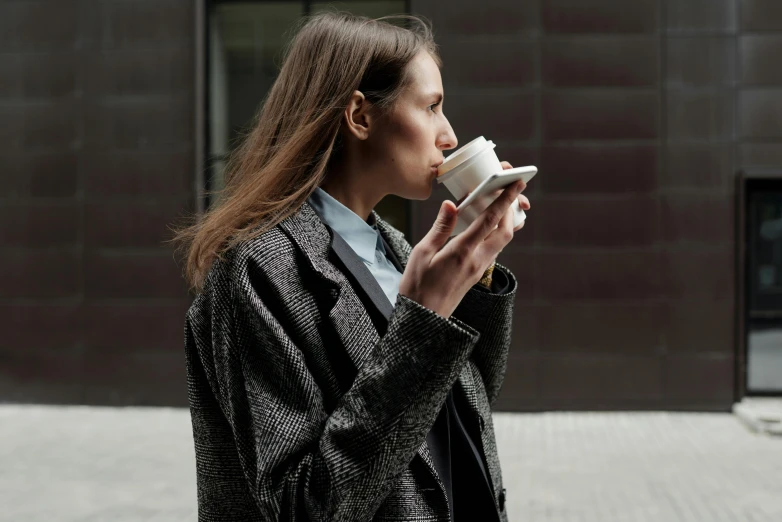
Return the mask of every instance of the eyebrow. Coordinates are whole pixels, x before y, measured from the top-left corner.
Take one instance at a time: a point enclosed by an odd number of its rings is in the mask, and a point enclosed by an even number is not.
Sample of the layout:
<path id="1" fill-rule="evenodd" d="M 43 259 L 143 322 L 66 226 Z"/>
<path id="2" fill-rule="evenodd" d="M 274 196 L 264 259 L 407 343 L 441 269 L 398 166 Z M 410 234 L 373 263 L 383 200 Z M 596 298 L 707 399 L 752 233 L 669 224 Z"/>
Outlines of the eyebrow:
<path id="1" fill-rule="evenodd" d="M 442 101 L 444 97 L 442 93 L 438 91 L 434 91 L 429 93 L 425 96 L 428 98 L 434 97 L 437 99 L 437 103 L 443 102 Z"/>

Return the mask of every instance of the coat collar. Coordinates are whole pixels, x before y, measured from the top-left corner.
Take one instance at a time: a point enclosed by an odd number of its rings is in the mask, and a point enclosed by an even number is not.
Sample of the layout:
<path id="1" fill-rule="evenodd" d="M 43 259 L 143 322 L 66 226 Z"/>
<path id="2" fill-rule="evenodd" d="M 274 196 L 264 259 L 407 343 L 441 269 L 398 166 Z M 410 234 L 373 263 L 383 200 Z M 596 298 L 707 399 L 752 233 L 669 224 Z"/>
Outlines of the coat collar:
<path id="1" fill-rule="evenodd" d="M 309 203 L 304 202 L 296 213 L 283 220 L 279 225 L 301 252 L 305 264 L 335 292 L 335 301 L 329 313 L 329 318 L 354 365 L 358 368 L 380 336 L 368 342 L 367 331 L 378 333 L 368 313 L 356 313 L 365 308 L 356 292 L 349 290 L 350 284 L 345 273 L 335 264 L 332 256 L 338 257 L 367 293 L 387 321 L 393 309 L 379 285 L 360 259 L 345 242 L 327 226 Z M 378 229 L 404 271 L 412 249 L 402 233 L 383 220 L 373 211 Z"/>
<path id="2" fill-rule="evenodd" d="M 296 213 L 282 221 L 279 226 L 283 229 L 302 252 L 308 265 L 322 278 L 329 283 L 338 287 L 343 284 L 344 276 L 329 260 L 330 252 L 335 248 L 333 231 L 327 226 L 309 203 L 304 202 Z M 404 269 L 407 264 L 412 248 L 403 234 L 385 221 L 373 209 L 372 213 L 378 229 L 394 255 Z"/>
<path id="3" fill-rule="evenodd" d="M 376 250 L 383 248 L 376 225 L 376 217 L 372 213 L 366 220 L 362 218 L 342 203 L 320 187 L 316 187 L 314 191 L 306 201 L 325 223 L 348 243 L 353 251 L 366 263 L 374 264 L 376 257 Z"/>

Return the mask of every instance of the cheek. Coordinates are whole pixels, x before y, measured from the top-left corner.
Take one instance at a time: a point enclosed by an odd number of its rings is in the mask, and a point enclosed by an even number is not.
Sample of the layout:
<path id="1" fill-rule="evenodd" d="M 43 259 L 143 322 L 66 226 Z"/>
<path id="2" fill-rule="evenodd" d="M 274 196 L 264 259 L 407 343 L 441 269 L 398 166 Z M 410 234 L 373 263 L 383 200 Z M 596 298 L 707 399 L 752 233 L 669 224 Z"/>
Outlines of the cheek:
<path id="1" fill-rule="evenodd" d="M 409 173 L 411 168 L 420 162 L 420 154 L 415 150 L 416 144 L 415 140 L 410 140 L 408 136 L 400 135 L 399 138 L 389 142 L 382 153 L 382 157 L 385 158 L 384 162 L 384 166 L 396 173 L 400 173 L 404 175 Z"/>
<path id="2" fill-rule="evenodd" d="M 430 159 L 432 146 L 430 143 L 431 139 L 424 125 L 412 123 L 401 129 L 398 135 L 396 151 L 399 156 L 406 164 L 421 164 L 426 165 L 426 161 Z"/>
<path id="3" fill-rule="evenodd" d="M 426 170 L 429 161 L 436 160 L 432 156 L 431 150 L 433 146 L 434 138 L 430 136 L 429 121 L 425 115 L 408 114 L 399 114 L 389 122 L 379 138 L 378 147 L 379 157 L 385 158 L 384 169 L 388 168 L 388 173 L 412 180 L 420 178 L 422 171 Z"/>
<path id="4" fill-rule="evenodd" d="M 430 129 L 431 125 L 427 118 L 420 118 L 410 122 L 410 125 L 405 130 L 405 134 L 407 138 L 408 144 L 411 148 L 415 148 L 426 151 L 428 146 L 431 146 L 430 141 L 433 141 L 432 137 L 433 135 Z"/>
<path id="5" fill-rule="evenodd" d="M 430 123 L 429 116 L 426 111 L 411 107 L 407 107 L 393 115 L 389 120 L 389 124 L 386 130 L 399 142 L 411 143 L 416 141 L 421 138 L 425 134 Z"/>

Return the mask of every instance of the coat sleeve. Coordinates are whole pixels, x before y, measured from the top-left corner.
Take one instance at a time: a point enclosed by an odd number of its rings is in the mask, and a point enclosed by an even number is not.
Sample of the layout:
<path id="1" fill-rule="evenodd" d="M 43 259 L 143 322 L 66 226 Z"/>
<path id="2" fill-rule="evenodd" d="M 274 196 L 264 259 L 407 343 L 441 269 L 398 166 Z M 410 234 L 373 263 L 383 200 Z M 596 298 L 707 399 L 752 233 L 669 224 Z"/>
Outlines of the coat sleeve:
<path id="1" fill-rule="evenodd" d="M 505 293 L 494 293 L 478 287 L 471 288 L 462 300 L 452 316 L 471 327 L 480 333 L 480 337 L 470 357 L 479 370 L 485 385 L 490 406 L 496 401 L 503 383 L 511 340 L 513 311 L 518 281 L 509 269 L 497 262 L 494 273 L 495 282 L 500 278 L 507 280 L 497 286 L 506 288 Z"/>
<path id="2" fill-rule="evenodd" d="M 447 319 L 401 295 L 390 319 L 387 331 L 361 366 L 352 385 L 328 415 L 324 406 L 324 399 L 300 351 L 262 297 L 253 288 L 252 283 L 230 277 L 210 285 L 202 308 L 210 308 L 209 328 L 202 328 L 205 317 L 196 306 L 188 314 L 188 340 L 204 368 L 212 392 L 227 420 L 235 442 L 243 473 L 263 520 L 349 520 L 354 521 L 369 520 L 413 458 L 426 437 L 447 394 L 481 334 L 456 318 Z M 197 467 L 208 474 L 209 464 L 204 457 Z M 220 459 L 219 451 L 211 457 Z"/>

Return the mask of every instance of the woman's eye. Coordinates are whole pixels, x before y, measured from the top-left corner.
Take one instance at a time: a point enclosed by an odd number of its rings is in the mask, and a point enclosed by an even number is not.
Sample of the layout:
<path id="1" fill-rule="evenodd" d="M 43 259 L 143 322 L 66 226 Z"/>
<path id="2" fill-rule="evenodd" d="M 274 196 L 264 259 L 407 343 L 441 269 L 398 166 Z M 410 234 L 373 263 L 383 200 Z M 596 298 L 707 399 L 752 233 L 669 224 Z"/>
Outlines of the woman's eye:
<path id="1" fill-rule="evenodd" d="M 433 110 L 431 111 L 434 112 L 433 109 L 435 107 L 440 104 L 438 103 L 440 102 L 433 104 L 429 106 L 429 110 Z"/>

